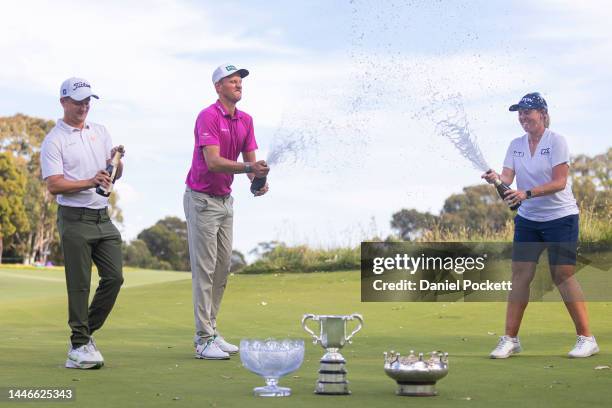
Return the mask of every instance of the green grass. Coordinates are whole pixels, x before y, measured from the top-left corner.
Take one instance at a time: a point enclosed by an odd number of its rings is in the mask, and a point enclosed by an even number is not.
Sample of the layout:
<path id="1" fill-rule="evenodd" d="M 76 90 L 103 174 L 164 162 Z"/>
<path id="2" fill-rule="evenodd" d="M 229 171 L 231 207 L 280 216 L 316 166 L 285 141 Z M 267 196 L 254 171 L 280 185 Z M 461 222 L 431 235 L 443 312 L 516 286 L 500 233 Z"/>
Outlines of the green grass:
<path id="1" fill-rule="evenodd" d="M 365 327 L 344 350 L 352 395 L 337 397 L 313 395 L 319 360 L 324 350 L 308 341 L 304 364 L 298 371 L 282 379 L 280 384 L 293 388 L 293 397 L 270 400 L 252 397 L 252 388 L 263 384 L 263 380 L 241 367 L 239 356 L 227 361 L 202 361 L 193 358 L 191 341 L 193 333 L 190 275 L 186 273 L 126 270 L 126 284 L 106 325 L 95 337 L 106 359 L 106 367 L 95 372 L 63 369 L 68 337 L 63 270 L 0 268 L 0 386 L 34 387 L 38 386 L 75 387 L 77 402 L 65 405 L 95 407 L 369 407 L 449 407 L 493 407 L 540 406 L 545 407 L 612 406 L 612 370 L 593 370 L 597 365 L 612 365 L 612 302 L 589 303 L 592 326 L 603 352 L 589 359 L 571 360 L 564 357 L 574 342 L 572 324 L 561 302 L 534 303 L 529 306 L 521 334 L 525 353 L 507 360 L 490 360 L 486 358 L 503 327 L 504 303 L 360 303 L 359 272 L 231 276 L 218 323 L 229 341 L 248 337 L 294 337 L 308 339 L 299 324 L 303 313 L 328 314 L 363 313 Z M 405 353 L 412 349 L 419 351 L 443 350 L 450 352 L 450 373 L 438 384 L 439 396 L 430 398 L 396 397 L 395 384 L 382 370 L 382 352 L 392 349 Z M 20 403 L 13 406 L 65 406 L 57 403 Z"/>

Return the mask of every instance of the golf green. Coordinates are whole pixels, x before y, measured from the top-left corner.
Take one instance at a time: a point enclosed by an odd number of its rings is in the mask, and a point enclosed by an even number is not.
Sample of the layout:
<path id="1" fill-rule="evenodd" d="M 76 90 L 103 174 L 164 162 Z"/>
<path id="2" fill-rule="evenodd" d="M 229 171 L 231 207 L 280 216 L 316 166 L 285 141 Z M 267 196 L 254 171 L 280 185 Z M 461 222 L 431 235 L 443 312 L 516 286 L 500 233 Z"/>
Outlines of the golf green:
<path id="1" fill-rule="evenodd" d="M 521 334 L 524 353 L 506 360 L 491 360 L 486 357 L 496 343 L 504 324 L 505 303 L 360 303 L 360 272 L 231 276 L 218 323 L 227 341 L 238 342 L 243 338 L 292 337 L 306 340 L 306 356 L 301 369 L 279 380 L 281 385 L 291 387 L 293 395 L 286 398 L 269 399 L 252 397 L 252 388 L 264 384 L 263 379 L 242 368 L 238 355 L 227 361 L 206 361 L 193 359 L 193 328 L 190 274 L 127 269 L 125 285 L 114 310 L 103 329 L 95 337 L 107 363 L 101 370 L 71 370 L 63 368 L 68 339 L 66 295 L 62 269 L 35 269 L 2 267 L 0 271 L 0 387 L 33 388 L 73 388 L 77 399 L 65 405 L 96 407 L 282 407 L 338 407 L 411 406 L 434 407 L 493 407 L 540 406 L 545 407 L 612 406 L 612 370 L 594 368 L 612 365 L 612 302 L 589 303 L 592 328 L 600 344 L 601 353 L 588 359 L 569 360 L 566 355 L 575 342 L 572 323 L 561 302 L 532 303 L 527 310 Z M 299 324 L 303 314 L 349 314 L 355 312 L 364 315 L 365 326 L 341 352 L 345 355 L 352 396 L 321 396 L 313 394 L 322 347 L 311 343 Z M 450 353 L 449 375 L 438 383 L 439 396 L 418 398 L 395 396 L 396 384 L 383 372 L 383 351 L 396 350 L 405 354 L 412 349 L 422 352 L 441 350 Z M 65 406 L 60 403 L 7 403 L 5 398 L 0 406 Z"/>

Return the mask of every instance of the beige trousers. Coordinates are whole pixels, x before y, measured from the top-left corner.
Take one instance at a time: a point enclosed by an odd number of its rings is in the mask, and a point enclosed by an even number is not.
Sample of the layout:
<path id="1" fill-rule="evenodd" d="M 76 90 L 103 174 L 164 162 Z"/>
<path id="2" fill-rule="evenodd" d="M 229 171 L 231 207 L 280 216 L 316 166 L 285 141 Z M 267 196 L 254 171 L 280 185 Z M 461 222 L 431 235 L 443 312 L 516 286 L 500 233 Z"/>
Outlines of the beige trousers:
<path id="1" fill-rule="evenodd" d="M 233 196 L 215 197 L 186 188 L 183 200 L 188 232 L 188 240 L 192 278 L 193 301 L 196 332 L 194 342 L 200 344 L 208 338 L 216 334 L 216 320 L 226 285 L 231 263 L 233 222 Z"/>

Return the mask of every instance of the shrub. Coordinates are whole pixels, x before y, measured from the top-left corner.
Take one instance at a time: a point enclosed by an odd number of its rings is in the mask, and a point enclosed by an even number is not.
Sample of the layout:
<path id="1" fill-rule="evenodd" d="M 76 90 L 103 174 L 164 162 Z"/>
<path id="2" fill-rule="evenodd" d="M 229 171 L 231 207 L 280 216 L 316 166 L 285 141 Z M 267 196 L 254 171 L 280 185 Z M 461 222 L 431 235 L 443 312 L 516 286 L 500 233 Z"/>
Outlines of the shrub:
<path id="1" fill-rule="evenodd" d="M 304 245 L 293 247 L 289 247 L 281 243 L 268 252 L 262 255 L 262 258 L 240 270 L 239 273 L 248 274 L 288 272 L 338 271 L 343 270 L 360 269 L 360 247 L 352 248 L 320 249 L 311 249 Z"/>

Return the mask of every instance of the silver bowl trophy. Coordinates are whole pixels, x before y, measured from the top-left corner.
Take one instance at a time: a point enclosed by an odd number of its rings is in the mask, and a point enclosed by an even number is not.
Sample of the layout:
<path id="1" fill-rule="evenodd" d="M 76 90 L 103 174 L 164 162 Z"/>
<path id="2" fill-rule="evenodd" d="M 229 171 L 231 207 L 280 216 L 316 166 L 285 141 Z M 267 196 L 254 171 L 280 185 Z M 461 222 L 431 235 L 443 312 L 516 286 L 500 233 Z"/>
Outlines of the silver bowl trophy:
<path id="1" fill-rule="evenodd" d="M 253 388 L 254 396 L 271 397 L 281 397 L 291 395 L 291 389 L 286 387 L 278 387 L 278 379 L 296 370 L 301 366 L 304 356 L 304 341 L 291 339 L 278 340 L 270 339 L 263 340 L 253 339 L 245 339 L 240 342 L 240 356 L 243 366 L 249 370 L 265 378 L 266 386 Z"/>
<path id="2" fill-rule="evenodd" d="M 333 395 L 342 395 L 351 394 L 348 388 L 347 373 L 345 367 L 346 361 L 339 351 L 347 342 L 350 343 L 353 336 L 363 327 L 363 317 L 356 313 L 348 316 L 344 315 L 323 315 L 305 314 L 302 319 L 302 328 L 312 336 L 314 344 L 320 343 L 327 351 L 320 360 L 319 376 L 314 393 L 320 394 Z M 320 330 L 316 330 L 321 334 L 318 335 L 307 327 L 306 322 L 309 319 L 319 322 Z M 358 325 L 347 337 L 347 321 L 358 319 Z"/>
<path id="3" fill-rule="evenodd" d="M 423 353 L 419 353 L 418 358 L 412 350 L 408 356 L 402 356 L 398 353 L 391 351 L 390 353 L 384 352 L 384 369 L 387 375 L 396 381 L 398 385 L 396 394 L 404 396 L 434 396 L 438 394 L 435 388 L 436 382 L 448 374 L 448 353 L 430 352 L 430 359 L 424 360 Z"/>

